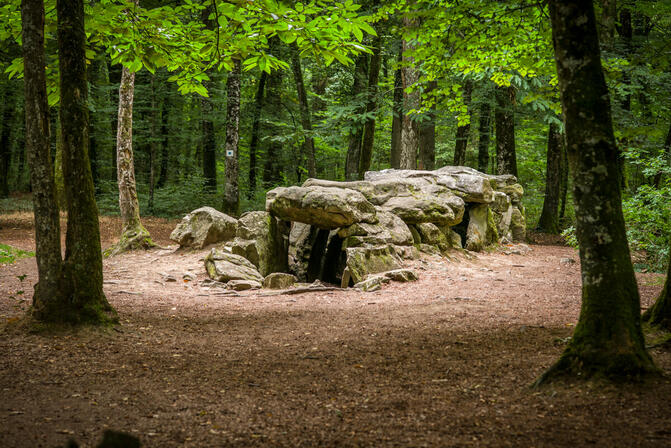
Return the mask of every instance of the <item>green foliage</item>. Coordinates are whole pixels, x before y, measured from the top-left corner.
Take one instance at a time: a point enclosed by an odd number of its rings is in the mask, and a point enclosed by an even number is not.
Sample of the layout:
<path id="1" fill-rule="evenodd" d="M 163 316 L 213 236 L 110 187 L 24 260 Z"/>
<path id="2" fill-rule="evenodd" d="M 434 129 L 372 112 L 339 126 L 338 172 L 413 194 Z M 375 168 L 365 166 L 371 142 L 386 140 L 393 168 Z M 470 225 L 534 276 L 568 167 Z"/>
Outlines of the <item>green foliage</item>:
<path id="1" fill-rule="evenodd" d="M 25 258 L 31 257 L 35 256 L 34 252 L 26 251 L 19 249 L 15 248 L 11 246 L 0 243 L 0 265 L 5 264 L 11 264 L 20 259 Z"/>
<path id="2" fill-rule="evenodd" d="M 649 185 L 642 185 L 636 193 L 627 198 L 623 202 L 623 210 L 627 227 L 627 234 L 631 249 L 645 251 L 647 266 L 656 271 L 664 271 L 668 257 L 669 243 L 669 237 L 671 233 L 671 225 L 669 204 L 671 203 L 671 185 L 668 184 L 661 189 L 657 189 Z"/>
<path id="3" fill-rule="evenodd" d="M 576 229 L 574 226 L 570 226 L 562 231 L 561 235 L 564 239 L 567 245 L 575 249 L 579 249 L 579 245 L 576 234 Z"/>

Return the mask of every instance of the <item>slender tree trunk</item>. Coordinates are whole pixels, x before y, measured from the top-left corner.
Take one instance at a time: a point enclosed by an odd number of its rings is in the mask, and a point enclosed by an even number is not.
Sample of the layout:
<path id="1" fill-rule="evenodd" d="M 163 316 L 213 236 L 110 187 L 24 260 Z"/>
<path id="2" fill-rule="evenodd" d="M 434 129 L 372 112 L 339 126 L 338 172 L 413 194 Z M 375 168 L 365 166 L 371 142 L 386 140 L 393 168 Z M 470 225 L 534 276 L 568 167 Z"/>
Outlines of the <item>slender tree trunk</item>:
<path id="1" fill-rule="evenodd" d="M 418 168 L 421 170 L 433 170 L 435 167 L 435 152 L 436 134 L 435 130 L 436 104 L 435 99 L 431 105 L 427 114 L 427 119 L 423 120 L 419 125 L 419 164 Z M 424 92 L 426 97 L 430 97 L 432 92 L 437 88 L 437 81 L 429 81 Z"/>
<path id="2" fill-rule="evenodd" d="M 480 106 L 479 121 L 478 161 L 478 170 L 484 173 L 487 173 L 489 157 L 489 147 L 491 130 L 490 126 L 491 118 L 491 107 L 488 101 L 483 101 Z"/>
<path id="3" fill-rule="evenodd" d="M 102 287 L 102 257 L 98 214 L 88 154 L 88 112 L 85 46 L 84 13 L 83 0 L 57 0 L 59 72 L 60 84 L 60 121 L 62 129 L 63 155 L 68 218 L 64 266 L 64 289 L 69 295 L 66 301 L 59 304 L 58 316 L 50 316 L 58 320 L 79 323 L 104 323 L 116 320 L 116 314 L 106 299 Z"/>
<path id="4" fill-rule="evenodd" d="M 115 255 L 132 249 L 144 249 L 154 246 L 148 231 L 144 227 L 141 222 L 139 204 L 136 186 L 132 137 L 133 117 L 133 104 L 135 73 L 123 66 L 119 94 L 117 141 L 117 178 L 119 193 L 119 205 L 122 221 L 122 234 L 118 242 L 105 252 L 106 256 Z"/>
<path id="5" fill-rule="evenodd" d="M 566 126 L 567 147 L 572 169 L 577 236 L 580 247 L 582 279 L 582 306 L 579 320 L 572 337 L 560 359 L 540 378 L 539 383 L 564 376 L 575 378 L 605 377 L 632 380 L 645 374 L 657 371 L 645 347 L 640 320 L 640 301 L 625 232 L 617 164 L 617 151 L 610 114 L 609 96 L 601 64 L 593 3 L 579 0 L 567 1 L 551 0 L 550 5 L 553 38 L 563 113 Z"/>
<path id="6" fill-rule="evenodd" d="M 558 211 L 559 205 L 561 173 L 561 162 L 563 138 L 556 123 L 549 124 L 546 164 L 546 178 L 545 193 L 542 212 L 537 227 L 538 229 L 551 234 L 555 234 L 559 233 Z"/>
<path id="7" fill-rule="evenodd" d="M 213 108 L 211 98 L 205 97 L 201 97 L 201 103 L 202 125 L 202 165 L 204 181 L 204 187 L 208 192 L 215 193 L 217 188 L 216 163 L 216 148 L 215 133 L 213 120 Z M 211 91 L 212 83 L 207 82 L 206 87 Z"/>
<path id="8" fill-rule="evenodd" d="M 238 160 L 239 126 L 240 114 L 240 99 L 241 89 L 240 85 L 241 69 L 241 61 L 237 58 L 234 62 L 234 67 L 227 80 L 227 118 L 225 148 L 225 173 L 226 177 L 225 181 L 224 198 L 222 208 L 225 213 L 237 217 L 239 213 Z"/>
<path id="9" fill-rule="evenodd" d="M 408 52 L 414 51 L 414 44 L 406 40 L 403 40 L 403 60 L 405 64 L 401 69 L 402 75 L 402 85 L 404 97 L 404 109 L 411 110 L 418 110 L 420 105 L 420 92 L 417 85 L 419 81 L 420 72 L 413 66 L 415 62 L 413 56 L 408 56 Z M 419 147 L 419 124 L 409 115 L 404 112 L 402 120 L 400 159 L 400 169 L 416 169 L 417 158 Z M 403 24 L 405 28 L 413 28 L 418 26 L 418 21 L 407 18 L 403 18 Z M 410 87 L 415 89 L 411 91 L 408 91 Z"/>
<path id="10" fill-rule="evenodd" d="M 632 41 L 633 37 L 632 14 L 629 8 L 623 8 L 620 14 L 620 33 L 623 39 L 624 45 L 625 57 L 628 59 L 633 49 Z M 618 146 L 618 164 L 621 188 L 625 189 L 627 187 L 626 168 L 624 152 L 622 148 Z M 621 102 L 622 109 L 628 113 L 631 113 L 631 93 L 626 93 Z M 627 86 L 631 86 L 631 76 L 628 69 L 625 67 L 622 72 L 622 83 Z M 621 140 L 621 145 L 625 146 L 628 145 L 628 140 L 626 137 Z"/>
<path id="11" fill-rule="evenodd" d="M 66 298 L 61 288 L 62 268 L 59 214 L 57 205 L 50 147 L 49 113 L 46 86 L 44 43 L 44 29 L 45 13 L 43 0 L 23 0 L 21 5 L 24 70 L 25 110 L 25 136 L 27 157 L 29 161 L 31 182 L 33 193 L 33 206 L 35 223 L 36 257 L 38 269 L 38 278 L 33 297 L 33 315 L 39 319 L 50 320 L 56 317 L 60 305 Z"/>
<path id="12" fill-rule="evenodd" d="M 369 115 L 364 124 L 364 131 L 359 168 L 359 178 L 362 179 L 366 171 L 370 170 L 372 160 L 374 144 L 376 121 L 373 115 L 377 107 L 377 99 L 379 75 L 382 61 L 382 46 L 381 31 L 378 29 L 378 35 L 373 42 L 373 53 L 371 58 L 368 76 L 368 83 L 366 109 L 367 114 Z"/>
<path id="13" fill-rule="evenodd" d="M 249 175 L 248 179 L 249 187 L 247 195 L 248 199 L 253 198 L 256 191 L 256 180 L 257 176 L 256 172 L 257 154 L 259 139 L 259 131 L 261 115 L 264 103 L 264 94 L 266 82 L 268 75 L 265 71 L 262 71 L 259 77 L 255 98 L 254 109 L 254 113 L 252 123 L 249 154 Z"/>
<path id="14" fill-rule="evenodd" d="M 148 210 L 152 215 L 154 212 L 154 197 L 156 178 L 156 161 L 158 152 L 159 140 L 158 130 L 159 110 L 157 99 L 156 76 L 152 74 L 151 81 L 151 131 L 150 154 L 149 179 L 149 193 Z"/>
<path id="15" fill-rule="evenodd" d="M 168 84 L 166 94 L 163 100 L 161 123 L 161 134 L 162 138 L 161 143 L 161 158 L 160 169 L 158 179 L 156 184 L 156 188 L 159 189 L 164 187 L 166 182 L 169 164 L 169 115 L 171 95 L 170 85 Z"/>
<path id="16" fill-rule="evenodd" d="M 279 159 L 279 155 L 281 150 L 280 144 L 276 141 L 270 140 L 267 144 L 264 163 L 263 174 L 263 181 L 266 188 L 275 183 L 280 179 L 281 168 Z M 268 105 L 267 110 L 273 121 L 279 121 L 279 112 L 281 107 L 282 83 L 281 72 L 277 71 L 273 71 L 268 77 L 266 95 Z M 270 135 L 278 135 L 280 131 L 275 124 L 270 124 L 269 129 Z"/>
<path id="17" fill-rule="evenodd" d="M 515 88 L 512 86 L 508 87 L 496 87 L 496 94 L 497 106 L 495 111 L 496 137 L 497 174 L 511 174 L 517 177 L 518 174 L 517 169 L 515 139 L 515 119 L 514 114 Z"/>
<path id="18" fill-rule="evenodd" d="M 300 55 L 296 46 L 292 50 L 292 69 L 299 102 L 302 127 L 305 135 L 303 145 L 303 153 L 307 156 L 308 174 L 312 178 L 316 177 L 316 165 L 314 141 L 312 134 L 312 128 L 310 112 L 307 95 L 303 79 L 303 74 L 301 66 Z"/>
<path id="19" fill-rule="evenodd" d="M 455 166 L 464 166 L 466 163 L 466 152 L 470 131 L 470 120 L 469 123 L 458 127 L 456 132 L 455 145 L 453 164 Z M 471 80 L 467 80 L 464 85 L 463 96 L 463 102 L 467 107 L 469 116 L 471 116 L 471 106 L 470 108 L 472 94 L 473 84 Z"/>
<path id="20" fill-rule="evenodd" d="M 560 184 L 560 194 L 561 204 L 559 212 L 559 220 L 562 220 L 565 216 L 566 205 L 568 193 L 569 173 L 569 166 L 566 145 L 565 135 L 561 147 Z"/>
<path id="21" fill-rule="evenodd" d="M 10 159 L 11 153 L 10 149 L 11 131 L 12 131 L 11 120 L 14 115 L 15 108 L 13 91 L 10 86 L 4 93 L 3 100 L 3 109 L 2 114 L 3 120 L 0 126 L 0 198 L 6 198 L 9 194 L 9 186 L 8 179 Z"/>
<path id="22" fill-rule="evenodd" d="M 394 82 L 394 90 L 392 112 L 393 112 L 391 141 L 390 162 L 392 168 L 396 169 L 400 169 L 401 151 L 402 121 L 403 117 L 403 78 L 401 69 L 399 68 L 395 71 Z M 398 62 L 402 63 L 402 47 L 400 47 L 398 53 Z"/>
<path id="23" fill-rule="evenodd" d="M 615 36 L 616 25 L 617 9 L 616 0 L 601 0 L 602 9 L 601 24 L 601 29 L 599 34 L 600 40 L 603 44 L 605 49 L 611 51 L 613 48 Z"/>
<path id="24" fill-rule="evenodd" d="M 360 103 L 355 112 L 355 117 L 351 125 L 345 168 L 345 180 L 356 180 L 358 176 L 360 163 L 363 132 L 364 127 L 360 117 L 366 111 L 366 106 L 363 100 L 363 96 L 366 85 L 368 70 L 368 55 L 364 53 L 357 56 L 354 69 L 352 89 L 351 90 L 351 100 L 356 103 Z"/>

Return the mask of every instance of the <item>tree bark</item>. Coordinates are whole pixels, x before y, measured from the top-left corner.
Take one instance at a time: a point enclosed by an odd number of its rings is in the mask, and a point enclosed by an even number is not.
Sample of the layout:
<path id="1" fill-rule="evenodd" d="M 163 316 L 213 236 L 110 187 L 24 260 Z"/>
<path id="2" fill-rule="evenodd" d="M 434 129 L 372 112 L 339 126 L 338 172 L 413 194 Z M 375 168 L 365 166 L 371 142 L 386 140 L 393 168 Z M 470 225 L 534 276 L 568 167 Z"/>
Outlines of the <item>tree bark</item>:
<path id="1" fill-rule="evenodd" d="M 281 147 L 279 143 L 271 139 L 267 144 L 264 163 L 263 176 L 264 187 L 268 187 L 277 182 L 280 178 L 281 168 L 279 158 Z M 279 121 L 279 111 L 282 106 L 281 102 L 282 94 L 282 79 L 280 71 L 273 71 L 268 77 L 266 95 L 268 105 L 267 110 L 273 121 Z M 275 124 L 269 124 L 269 135 L 277 135 L 281 132 Z"/>
<path id="2" fill-rule="evenodd" d="M 122 222 L 122 233 L 118 242 L 113 246 L 105 251 L 105 256 L 112 256 L 129 250 L 140 249 L 146 249 L 153 246 L 149 233 L 141 223 L 139 204 L 136 186 L 133 149 L 132 145 L 133 107 L 135 73 L 131 72 L 128 68 L 123 67 L 119 92 L 119 103 L 117 125 L 117 178 L 119 193 L 119 205 Z"/>
<path id="3" fill-rule="evenodd" d="M 600 36 L 600 40 L 603 44 L 605 50 L 612 50 L 614 44 L 616 25 L 617 9 L 616 0 L 601 0 L 602 11 L 601 22 L 601 27 L 599 35 Z"/>
<path id="4" fill-rule="evenodd" d="M 584 378 L 634 379 L 657 370 L 645 347 L 640 320 L 640 301 L 626 237 L 622 208 L 617 163 L 618 154 L 612 126 L 608 91 L 602 70 L 593 3 L 576 0 L 570 1 L 551 0 L 550 7 L 553 40 L 563 111 L 566 127 L 567 148 L 573 177 L 577 235 L 580 248 L 582 280 L 582 305 L 579 320 L 572 337 L 560 359 L 539 379 L 538 384 L 561 377 Z"/>
<path id="5" fill-rule="evenodd" d="M 488 101 L 483 101 L 480 106 L 479 121 L 478 161 L 478 170 L 484 173 L 487 173 L 489 157 L 489 148 L 491 128 L 490 129 L 491 115 L 491 107 Z"/>
<path id="6" fill-rule="evenodd" d="M 68 292 L 67 300 L 63 301 L 45 318 L 76 323 L 107 323 L 116 320 L 116 314 L 106 299 L 102 287 L 102 257 L 98 214 L 88 154 L 88 112 L 85 46 L 84 13 L 83 0 L 58 0 L 56 5 L 58 20 L 57 32 L 58 40 L 60 94 L 60 120 L 62 132 L 64 170 L 68 217 L 65 258 L 63 266 L 64 278 L 64 290 Z"/>
<path id="7" fill-rule="evenodd" d="M 427 118 L 423 120 L 419 125 L 419 154 L 418 169 L 423 170 L 433 170 L 435 167 L 435 152 L 436 134 L 435 130 L 436 104 L 435 99 L 427 113 Z M 424 91 L 425 97 L 430 97 L 431 93 L 437 88 L 437 81 L 429 81 Z"/>
<path id="8" fill-rule="evenodd" d="M 359 178 L 363 179 L 365 172 L 370 170 L 373 154 L 375 131 L 376 121 L 373 114 L 377 107 L 377 97 L 379 76 L 382 59 L 382 46 L 381 31 L 378 29 L 378 35 L 373 42 L 373 53 L 371 57 L 368 75 L 368 82 L 366 108 L 367 117 L 364 126 L 364 131 L 359 168 Z"/>
<path id="9" fill-rule="evenodd" d="M 470 120 L 469 123 L 458 127 L 456 132 L 455 145 L 453 164 L 455 166 L 464 166 L 466 163 L 466 152 L 470 131 Z M 471 116 L 471 101 L 473 85 L 472 80 L 467 80 L 464 85 L 463 96 L 463 103 L 467 106 L 469 117 Z"/>
<path id="10" fill-rule="evenodd" d="M 355 118 L 352 120 L 345 166 L 345 180 L 356 180 L 359 174 L 359 165 L 360 165 L 363 130 L 364 126 L 361 120 L 361 115 L 366 111 L 366 105 L 363 98 L 368 72 L 368 55 L 364 53 L 357 56 L 355 63 L 353 77 L 353 82 L 351 92 L 351 100 L 359 105 L 355 110 Z"/>
<path id="11" fill-rule="evenodd" d="M 46 87 L 44 43 L 44 29 L 45 13 L 43 0 L 23 0 L 21 5 L 24 70 L 25 110 L 25 139 L 33 196 L 33 206 L 35 223 L 36 257 L 38 269 L 38 278 L 33 297 L 33 315 L 39 319 L 49 320 L 57 315 L 60 305 L 66 298 L 61 288 L 62 268 L 59 215 L 56 197 L 50 146 L 49 112 Z"/>
<path id="12" fill-rule="evenodd" d="M 11 134 L 12 130 L 11 120 L 14 115 L 15 105 L 13 89 L 10 88 L 5 89 L 3 97 L 3 109 L 2 114 L 3 120 L 0 126 L 0 198 L 6 198 L 9 194 L 9 184 L 8 179 L 10 158 L 11 154 L 10 147 Z"/>
<path id="13" fill-rule="evenodd" d="M 420 92 L 417 85 L 419 81 L 420 73 L 414 66 L 415 62 L 414 57 L 407 55 L 414 50 L 414 43 L 404 39 L 402 44 L 403 46 L 403 60 L 404 64 L 401 69 L 402 73 L 402 85 L 404 97 L 404 109 L 411 110 L 419 110 L 420 106 Z M 404 113 L 402 119 L 400 158 L 400 169 L 416 169 L 418 151 L 419 149 L 419 124 L 408 113 Z M 418 26 L 417 20 L 406 18 L 403 19 L 403 24 L 405 28 L 413 28 Z M 409 91 L 410 87 L 415 90 Z"/>
<path id="14" fill-rule="evenodd" d="M 560 186 L 561 184 L 560 191 L 561 204 L 559 212 L 559 220 L 562 220 L 565 216 L 566 205 L 568 193 L 569 175 L 569 165 L 566 146 L 566 140 L 564 135 L 561 147 Z"/>
<path id="15" fill-rule="evenodd" d="M 264 104 L 264 94 L 266 82 L 268 75 L 265 71 L 262 71 L 259 77 L 255 98 L 254 109 L 254 113 L 252 123 L 249 154 L 249 170 L 248 179 L 249 187 L 247 195 L 248 199 L 252 199 L 256 191 L 256 174 L 257 152 L 259 140 L 259 131 L 261 115 Z"/>
<path id="16" fill-rule="evenodd" d="M 496 94 L 497 106 L 495 112 L 496 138 L 497 174 L 511 174 L 517 177 L 518 174 L 517 169 L 515 139 L 515 120 L 514 113 L 515 89 L 512 85 L 508 87 L 496 87 Z"/>
<path id="17" fill-rule="evenodd" d="M 150 158 L 149 173 L 149 191 L 148 210 L 152 215 L 154 212 L 154 198 L 156 179 L 156 162 L 158 153 L 159 139 L 158 129 L 159 115 L 159 108 L 157 99 L 156 76 L 152 74 L 151 79 L 151 126 Z"/>
<path id="18" fill-rule="evenodd" d="M 241 60 L 235 59 L 233 70 L 229 73 L 227 81 L 227 119 L 225 145 L 225 179 L 224 198 L 222 208 L 224 213 L 237 217 L 239 213 L 238 155 L 240 108 L 240 100 L 241 88 L 240 84 L 241 70 Z"/>
<path id="19" fill-rule="evenodd" d="M 392 111 L 393 111 L 391 143 L 390 160 L 391 168 L 400 169 L 401 147 L 402 124 L 403 112 L 403 95 L 402 72 L 400 68 L 396 70 L 394 80 L 394 90 Z M 399 63 L 403 52 L 399 51 Z"/>
<path id="20" fill-rule="evenodd" d="M 538 229 L 551 234 L 559 234 L 559 229 L 558 214 L 560 191 L 561 162 L 563 138 L 559 131 L 558 126 L 554 123 L 549 124 L 546 164 L 546 172 L 545 193 L 542 211 L 537 227 Z"/>
<path id="21" fill-rule="evenodd" d="M 202 158 L 204 185 L 206 191 L 215 193 L 217 188 L 216 163 L 216 148 L 215 133 L 213 120 L 213 108 L 211 98 L 205 97 L 201 97 L 202 131 Z M 207 82 L 206 87 L 211 91 L 212 83 Z"/>
<path id="22" fill-rule="evenodd" d="M 309 177 L 316 178 L 316 164 L 314 142 L 312 134 L 312 128 L 310 112 L 306 91 L 303 79 L 303 75 L 298 47 L 294 46 L 291 57 L 292 61 L 292 67 L 293 75 L 296 86 L 299 103 L 302 127 L 304 132 L 303 153 L 307 156 L 308 173 Z"/>
<path id="23" fill-rule="evenodd" d="M 161 120 L 161 133 L 162 137 L 161 146 L 161 159 L 159 175 L 156 185 L 157 189 L 163 188 L 166 184 L 168 172 L 169 160 L 169 113 L 171 96 L 171 89 L 169 83 L 166 89 L 167 91 L 163 101 Z"/>

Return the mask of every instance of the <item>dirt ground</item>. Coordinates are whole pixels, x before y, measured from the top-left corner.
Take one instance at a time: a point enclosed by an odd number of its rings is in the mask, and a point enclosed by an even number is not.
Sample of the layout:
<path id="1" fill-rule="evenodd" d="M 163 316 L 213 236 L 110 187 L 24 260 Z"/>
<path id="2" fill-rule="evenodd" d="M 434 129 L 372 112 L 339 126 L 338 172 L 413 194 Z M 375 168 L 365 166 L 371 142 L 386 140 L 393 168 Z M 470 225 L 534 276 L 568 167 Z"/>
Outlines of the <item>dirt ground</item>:
<path id="1" fill-rule="evenodd" d="M 528 254 L 506 254 L 506 247 L 471 260 L 427 258 L 413 264 L 421 279 L 414 283 L 385 285 L 381 291 L 366 293 L 350 290 L 267 296 L 258 291 L 233 297 L 204 284 L 203 251 L 178 252 L 175 247 L 122 255 L 105 261 L 105 293 L 120 315 L 121 325 L 113 329 L 37 334 L 22 332 L 10 324 L 26 313 L 36 275 L 34 257 L 0 268 L 0 447 L 56 447 L 73 438 L 83 446 L 94 446 L 108 427 L 137 435 L 147 447 L 260 446 L 393 446 L 636 447 L 671 447 L 671 384 L 668 377 L 635 386 L 556 385 L 537 391 L 527 387 L 559 356 L 577 320 L 580 304 L 579 263 L 560 262 L 564 258 L 578 259 L 573 248 L 533 244 Z M 24 249 L 33 248 L 32 224 L 28 213 L 0 215 L 0 241 Z M 661 275 L 638 274 L 643 307 L 648 307 L 661 288 Z M 151 218 L 145 222 L 157 242 L 165 246 L 175 222 Z M 103 246 L 109 246 L 121 228 L 117 219 L 105 217 L 101 223 Z M 671 354 L 661 349 L 651 349 L 656 362 L 667 374 L 671 372 Z"/>

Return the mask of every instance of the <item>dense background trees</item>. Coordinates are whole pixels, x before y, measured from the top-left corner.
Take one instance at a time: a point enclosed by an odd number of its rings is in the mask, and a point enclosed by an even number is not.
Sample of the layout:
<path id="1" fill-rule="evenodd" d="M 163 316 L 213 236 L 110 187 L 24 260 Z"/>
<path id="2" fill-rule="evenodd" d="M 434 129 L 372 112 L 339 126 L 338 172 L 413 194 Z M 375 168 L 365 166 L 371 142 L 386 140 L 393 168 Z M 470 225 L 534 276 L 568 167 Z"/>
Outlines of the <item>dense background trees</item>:
<path id="1" fill-rule="evenodd" d="M 234 213 L 263 208 L 264 192 L 275 186 L 297 184 L 309 176 L 340 180 L 360 178 L 365 170 L 393 167 L 428 168 L 458 163 L 493 173 L 516 173 L 524 186 L 527 222 L 553 233 L 573 226 L 575 213 L 567 196 L 569 180 L 547 8 L 530 1 L 484 2 L 425 1 L 297 3 L 291 7 L 274 2 L 237 3 L 216 1 L 174 2 L 101 0 L 86 2 L 89 113 L 89 155 L 98 206 L 103 213 L 120 213 L 116 148 L 122 73 L 135 74 L 131 146 L 140 210 L 155 215 L 177 217 L 205 203 Z M 644 268 L 663 269 L 668 254 L 671 132 L 671 74 L 668 48 L 671 26 L 671 7 L 667 1 L 595 1 L 597 27 L 618 148 L 625 218 L 630 246 L 645 253 Z M 0 85 L 2 124 L 0 130 L 0 197 L 30 191 L 26 154 L 19 3 L 13 0 L 0 7 Z M 62 186 L 62 148 L 58 143 L 59 101 L 55 2 L 46 2 L 46 63 L 56 184 Z"/>

